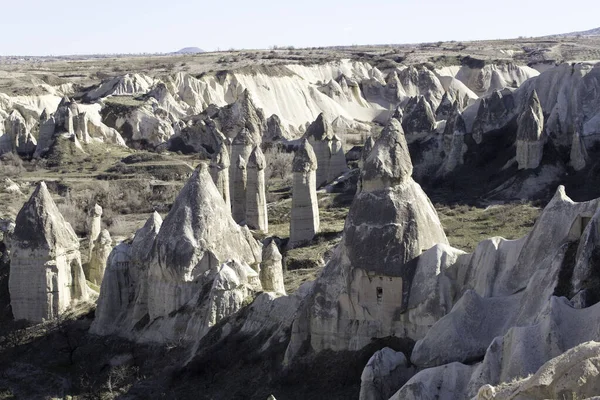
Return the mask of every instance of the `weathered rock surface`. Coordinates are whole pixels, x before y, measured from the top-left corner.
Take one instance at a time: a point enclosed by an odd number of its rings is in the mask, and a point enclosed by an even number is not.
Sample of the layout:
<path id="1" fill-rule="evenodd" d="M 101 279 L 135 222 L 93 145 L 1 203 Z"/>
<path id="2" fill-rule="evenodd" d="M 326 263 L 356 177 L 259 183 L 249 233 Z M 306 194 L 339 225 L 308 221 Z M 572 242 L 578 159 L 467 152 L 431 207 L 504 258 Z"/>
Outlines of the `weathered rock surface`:
<path id="1" fill-rule="evenodd" d="M 361 378 L 360 400 L 387 400 L 414 374 L 413 369 L 408 367 L 408 361 L 402 352 L 397 352 L 387 347 L 377 351 L 369 360 L 362 373 Z"/>
<path id="2" fill-rule="evenodd" d="M 539 166 L 543 155 L 543 149 L 545 142 L 543 134 L 544 132 L 544 115 L 535 89 L 530 96 L 528 104 L 518 118 L 517 145 L 517 162 L 520 169 L 534 169 Z"/>
<path id="3" fill-rule="evenodd" d="M 304 345 L 316 352 L 326 349 L 338 350 L 358 350 L 368 344 L 373 338 L 391 336 L 405 336 L 409 330 L 416 331 L 420 328 L 411 325 L 405 312 L 408 308 L 410 287 L 416 264 L 415 258 L 437 243 L 448 243 L 434 208 L 418 184 L 411 179 L 412 166 L 401 124 L 393 118 L 377 140 L 365 163 L 362 173 L 362 190 L 355 199 L 347 218 L 342 239 L 320 277 L 316 280 L 314 290 L 295 321 L 286 357 L 290 362 Z"/>
<path id="4" fill-rule="evenodd" d="M 94 245 L 87 265 L 85 265 L 84 272 L 87 280 L 99 286 L 100 286 L 104 276 L 107 261 L 113 247 L 112 239 L 108 230 L 104 229 L 101 232 L 98 238 L 94 241 Z"/>
<path id="5" fill-rule="evenodd" d="M 242 155 L 238 155 L 235 167 L 229 170 L 234 171 L 233 180 L 233 184 L 230 183 L 233 195 L 232 197 L 233 201 L 232 206 L 232 216 L 237 223 L 244 223 L 246 219 L 246 206 L 247 198 L 246 200 L 247 190 L 247 164 Z"/>
<path id="6" fill-rule="evenodd" d="M 298 148 L 294 157 L 292 169 L 293 173 L 292 203 L 289 247 L 294 247 L 304 242 L 312 240 L 319 231 L 320 222 L 319 217 L 318 200 L 316 190 L 316 171 L 318 167 L 318 163 L 317 158 L 308 140 L 304 139 Z"/>
<path id="7" fill-rule="evenodd" d="M 202 163 L 182 190 L 165 220 L 159 226 L 159 218 L 155 215 L 135 237 L 131 244 L 123 243 L 115 248 L 109 258 L 108 266 L 102 286 L 97 312 L 98 316 L 91 331 L 101 334 L 115 333 L 138 340 L 164 342 L 170 340 L 197 341 L 219 320 L 237 311 L 248 296 L 253 292 L 261 289 L 259 276 L 256 271 L 261 260 L 260 244 L 253 239 L 247 228 L 242 228 L 235 223 L 221 195 L 214 184 L 208 170 L 208 166 Z"/>
<path id="8" fill-rule="evenodd" d="M 313 149 L 317 159 L 316 182 L 317 188 L 343 174 L 348 169 L 341 140 L 334 133 L 330 123 L 322 112 L 317 118 L 307 129 L 305 133 L 304 138 L 308 140 Z"/>
<path id="9" fill-rule="evenodd" d="M 11 241 L 11 261 L 9 285 L 13 315 L 15 319 L 23 319 L 34 322 L 56 318 L 66 309 L 77 301 L 88 299 L 88 292 L 81 264 L 78 239 L 70 225 L 66 222 L 53 201 L 45 183 L 41 182 L 18 214 L 15 222 L 16 226 Z"/>
<path id="10" fill-rule="evenodd" d="M 594 341 L 590 341 L 577 346 L 550 360 L 540 367 L 535 374 L 494 387 L 488 384 L 480 388 L 476 397 L 477 400 L 501 400 L 516 399 L 531 400 L 545 398 L 591 398 L 600 394 L 600 344 Z"/>
<path id="11" fill-rule="evenodd" d="M 404 116 L 402 120 L 402 126 L 407 135 L 428 133 L 433 132 L 436 127 L 436 118 L 430 104 L 426 100 L 424 96 L 411 98 L 405 108 Z"/>
<path id="12" fill-rule="evenodd" d="M 283 277 L 283 271 L 282 256 L 274 240 L 272 240 L 269 244 L 263 248 L 261 268 L 259 276 L 263 290 L 278 293 L 285 295 L 286 293 Z"/>
<path id="13" fill-rule="evenodd" d="M 102 219 L 103 210 L 101 206 L 96 203 L 90 211 L 88 222 L 89 231 L 88 240 L 88 259 L 91 259 L 91 257 L 94 247 L 96 241 L 100 235 L 102 228 Z"/>
<path id="14" fill-rule="evenodd" d="M 264 233 L 268 233 L 268 226 L 267 203 L 265 189 L 265 171 L 266 163 L 264 155 L 259 146 L 256 146 L 251 153 L 248 161 L 247 176 L 246 201 L 246 215 L 245 220 L 248 227 Z"/>
<path id="15" fill-rule="evenodd" d="M 225 143 L 221 143 L 217 151 L 213 156 L 210 165 L 210 172 L 217 189 L 220 193 L 228 208 L 231 209 L 230 187 L 229 178 L 229 170 L 231 162 L 230 161 L 229 152 Z"/>

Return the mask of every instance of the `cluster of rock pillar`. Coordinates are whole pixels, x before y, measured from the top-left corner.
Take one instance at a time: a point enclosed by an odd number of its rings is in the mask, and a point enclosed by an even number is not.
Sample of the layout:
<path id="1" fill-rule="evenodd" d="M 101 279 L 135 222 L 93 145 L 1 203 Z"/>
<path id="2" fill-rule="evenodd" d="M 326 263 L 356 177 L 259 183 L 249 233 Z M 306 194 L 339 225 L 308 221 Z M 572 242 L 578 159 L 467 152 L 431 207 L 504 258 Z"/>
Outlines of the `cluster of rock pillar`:
<path id="1" fill-rule="evenodd" d="M 265 173 L 266 161 L 260 146 L 260 139 L 244 127 L 234 139 L 229 150 L 226 140 L 222 142 L 213 156 L 210 165 L 211 175 L 226 204 L 230 207 L 233 219 L 239 224 L 245 224 L 250 228 L 264 233 L 268 233 L 268 224 L 265 182 Z"/>

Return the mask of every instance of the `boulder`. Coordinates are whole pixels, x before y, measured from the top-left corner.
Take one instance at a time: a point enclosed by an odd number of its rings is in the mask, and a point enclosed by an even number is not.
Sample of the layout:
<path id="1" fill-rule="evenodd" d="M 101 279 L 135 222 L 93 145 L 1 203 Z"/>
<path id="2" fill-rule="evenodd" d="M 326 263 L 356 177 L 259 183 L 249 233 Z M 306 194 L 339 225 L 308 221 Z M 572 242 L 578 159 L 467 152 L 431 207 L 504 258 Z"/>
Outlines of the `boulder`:
<path id="1" fill-rule="evenodd" d="M 408 361 L 402 352 L 397 352 L 387 347 L 377 352 L 370 358 L 361 375 L 361 384 L 359 400 L 387 400 L 414 375 L 413 369 L 408 367 Z"/>

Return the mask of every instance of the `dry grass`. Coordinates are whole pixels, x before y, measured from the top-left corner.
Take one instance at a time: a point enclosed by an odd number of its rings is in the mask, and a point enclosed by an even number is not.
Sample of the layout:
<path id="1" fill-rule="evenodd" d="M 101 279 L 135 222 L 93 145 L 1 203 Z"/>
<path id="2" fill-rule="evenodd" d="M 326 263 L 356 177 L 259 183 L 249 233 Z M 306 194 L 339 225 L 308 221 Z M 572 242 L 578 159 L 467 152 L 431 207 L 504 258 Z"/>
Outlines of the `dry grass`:
<path id="1" fill-rule="evenodd" d="M 496 236 L 500 236 L 509 239 L 518 239 L 530 231 L 542 209 L 530 203 L 513 203 L 483 207 L 479 207 L 464 205 L 454 205 L 450 206 L 437 204 L 435 206 L 451 246 L 467 251 L 472 252 L 480 241 Z"/>

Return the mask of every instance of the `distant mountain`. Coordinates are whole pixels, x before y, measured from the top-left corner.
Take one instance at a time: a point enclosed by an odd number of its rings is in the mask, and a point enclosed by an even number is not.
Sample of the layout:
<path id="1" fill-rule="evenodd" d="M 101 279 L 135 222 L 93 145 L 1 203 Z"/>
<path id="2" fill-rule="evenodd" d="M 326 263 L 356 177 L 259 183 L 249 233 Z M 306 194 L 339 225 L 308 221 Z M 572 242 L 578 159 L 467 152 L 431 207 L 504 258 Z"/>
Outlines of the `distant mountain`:
<path id="1" fill-rule="evenodd" d="M 173 53 L 176 54 L 193 54 L 206 52 L 204 50 L 197 47 L 185 47 Z"/>
<path id="2" fill-rule="evenodd" d="M 600 36 L 600 27 L 596 28 L 584 31 L 567 33 L 555 35 L 553 36 L 565 37 L 586 36 Z"/>

